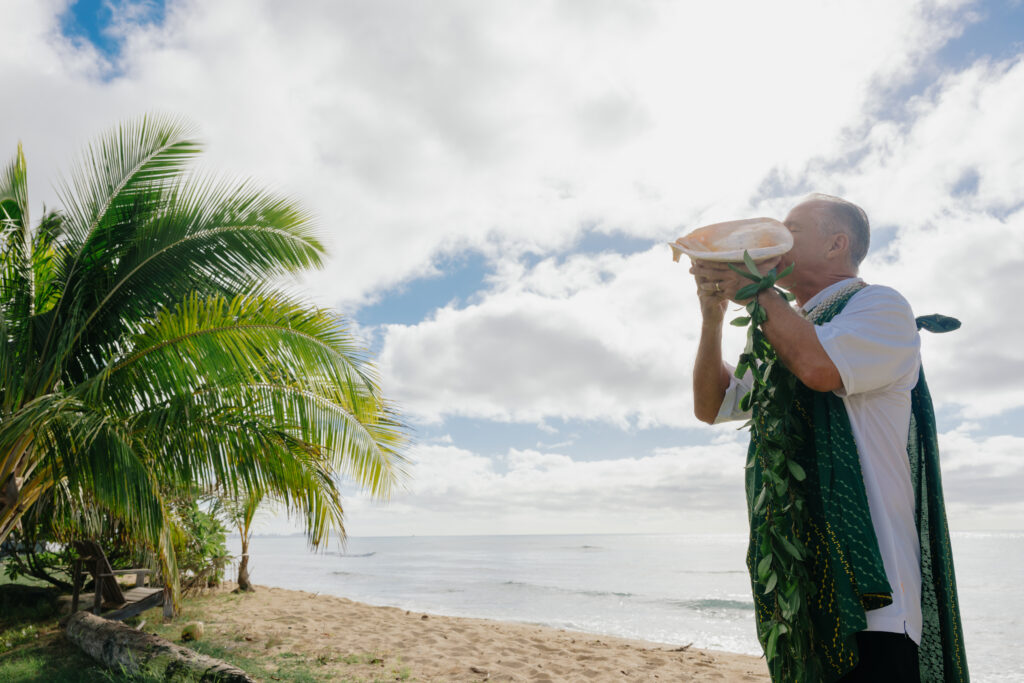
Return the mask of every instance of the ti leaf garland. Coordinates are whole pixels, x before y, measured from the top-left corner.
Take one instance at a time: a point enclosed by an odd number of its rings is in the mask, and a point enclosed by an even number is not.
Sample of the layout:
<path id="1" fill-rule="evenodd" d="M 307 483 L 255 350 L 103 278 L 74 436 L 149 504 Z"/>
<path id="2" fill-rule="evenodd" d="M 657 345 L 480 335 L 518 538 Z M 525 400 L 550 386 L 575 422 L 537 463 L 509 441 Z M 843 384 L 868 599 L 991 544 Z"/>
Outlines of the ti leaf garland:
<path id="1" fill-rule="evenodd" d="M 743 377 L 749 369 L 753 379 L 752 390 L 741 400 L 741 409 L 752 411 L 752 419 L 747 423 L 757 447 L 748 468 L 758 465 L 761 471 L 761 487 L 754 504 L 752 523 L 760 522 L 754 531 L 760 540 L 754 560 L 756 571 L 755 587 L 769 603 L 771 614 L 759 636 L 774 681 L 806 681 L 814 679 L 812 652 L 812 626 L 807 608 L 815 588 L 803 561 L 807 551 L 801 540 L 807 526 L 807 508 L 798 484 L 806 479 L 804 468 L 787 454 L 795 452 L 797 430 L 791 405 L 795 397 L 797 378 L 780 363 L 776 352 L 764 335 L 762 327 L 768 315 L 758 299 L 758 293 L 772 288 L 791 302 L 793 295 L 775 287 L 776 281 L 792 272 L 793 264 L 780 273 L 774 269 L 762 276 L 753 260 L 745 251 L 744 258 L 745 269 L 730 264 L 731 269 L 751 281 L 737 292 L 736 300 L 750 299 L 745 306 L 747 315 L 731 321 L 732 326 L 747 327 L 747 343 L 736 369 L 736 377 Z"/>

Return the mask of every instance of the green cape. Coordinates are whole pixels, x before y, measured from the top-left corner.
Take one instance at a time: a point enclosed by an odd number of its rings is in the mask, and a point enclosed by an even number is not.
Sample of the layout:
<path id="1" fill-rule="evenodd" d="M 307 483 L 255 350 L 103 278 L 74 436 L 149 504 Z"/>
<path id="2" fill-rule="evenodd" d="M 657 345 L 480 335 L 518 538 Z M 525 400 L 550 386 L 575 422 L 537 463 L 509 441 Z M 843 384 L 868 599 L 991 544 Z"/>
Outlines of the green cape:
<path id="1" fill-rule="evenodd" d="M 823 682 L 835 681 L 855 667 L 859 658 L 854 634 L 867 628 L 865 611 L 892 604 L 891 594 L 871 520 L 858 452 L 844 402 L 832 392 L 814 392 L 797 380 L 793 396 L 778 391 L 774 400 L 787 402 L 799 417 L 798 449 L 790 455 L 807 473 L 800 487 L 809 513 L 801 540 L 808 551 L 804 560 L 813 584 L 808 609 L 813 631 L 813 653 L 807 669 Z M 923 633 L 919 651 L 921 681 L 967 682 L 969 678 L 964 650 L 950 543 L 944 508 L 934 410 L 922 370 L 912 394 L 912 411 L 908 447 L 921 551 Z M 760 492 L 763 469 L 756 437 L 752 436 L 746 473 L 746 489 L 751 532 L 747 560 L 753 591 L 758 632 L 762 639 L 773 608 L 766 598 L 755 569 L 756 553 L 761 541 L 757 531 L 765 515 L 754 513 L 754 497 Z M 942 333 L 960 327 L 956 320 L 940 316 L 918 318 L 918 328 Z M 816 325 L 833 319 L 859 289 L 855 289 L 816 312 Z M 780 388 L 779 375 L 775 370 L 773 384 Z"/>

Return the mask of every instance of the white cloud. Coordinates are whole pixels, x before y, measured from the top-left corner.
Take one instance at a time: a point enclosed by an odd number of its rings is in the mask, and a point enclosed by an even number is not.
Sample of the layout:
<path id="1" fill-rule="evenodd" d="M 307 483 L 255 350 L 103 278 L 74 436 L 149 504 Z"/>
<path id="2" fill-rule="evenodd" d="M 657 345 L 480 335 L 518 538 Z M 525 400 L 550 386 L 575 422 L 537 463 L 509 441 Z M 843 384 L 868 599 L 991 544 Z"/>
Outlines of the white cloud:
<path id="1" fill-rule="evenodd" d="M 47 185 L 80 142 L 118 120 L 151 109 L 181 112 L 197 121 L 209 143 L 210 165 L 257 178 L 300 196 L 320 218 L 335 254 L 331 267 L 307 282 L 321 301 L 362 300 L 380 288 L 429 271 L 437 253 L 474 245 L 504 252 L 566 245 L 586 222 L 657 237 L 704 214 L 726 215 L 741 209 L 771 167 L 798 167 L 811 155 L 834 150 L 881 88 L 906 81 L 929 52 L 957 30 L 958 2 L 828 4 L 799 0 L 785 3 L 687 4 L 556 2 L 542 4 L 377 2 L 371 3 L 170 0 L 163 26 L 119 24 L 122 54 L 111 67 L 89 44 L 75 46 L 59 34 L 58 14 L 68 3 L 21 0 L 5 8 L 5 22 L 19 28 L 0 50 L 0 83 L 19 106 L 4 108 L 0 144 L 12 150 L 16 137 L 26 140 L 36 199 L 52 198 Z"/>
<path id="2" fill-rule="evenodd" d="M 386 325 L 380 359 L 385 384 L 405 410 L 425 420 L 437 420 L 446 415 L 533 422 L 548 418 L 608 420 L 617 424 L 699 426 L 692 414 L 691 367 L 700 325 L 692 279 L 685 266 L 671 262 L 669 247 L 663 245 L 628 257 L 609 253 L 542 261 L 531 269 L 507 262 L 493 281 L 493 290 L 466 308 L 445 307 L 418 325 Z M 731 359 L 743 344 L 739 332 L 730 339 Z"/>
<path id="3" fill-rule="evenodd" d="M 943 484 L 948 518 L 951 527 L 960 530 L 1019 530 L 1024 522 L 1024 506 L 1020 493 L 1024 488 L 1024 438 L 1006 435 L 987 435 L 979 433 L 975 425 L 965 424 L 952 431 L 940 434 L 940 448 L 942 459 Z"/>
<path id="4" fill-rule="evenodd" d="M 941 222 L 949 211 L 1002 214 L 1020 207 L 1024 190 L 1024 123 L 1014 114 L 1024 103 L 1024 60 L 1019 56 L 1011 60 L 994 63 L 982 58 L 963 71 L 945 74 L 926 93 L 911 100 L 907 108 L 911 119 L 905 123 L 881 122 L 873 126 L 865 138 L 867 154 L 850 173 L 841 173 L 837 181 L 854 193 L 871 197 L 874 206 L 894 224 L 916 229 Z"/>
<path id="5" fill-rule="evenodd" d="M 355 535 L 503 533 L 528 533 L 631 532 L 640 529 L 649 532 L 735 531 L 742 528 L 746 520 L 743 480 L 744 445 L 735 440 L 714 445 L 656 450 L 650 454 L 606 460 L 578 461 L 561 454 L 511 449 L 496 458 L 482 455 L 451 445 L 424 445 L 416 448 L 409 491 L 396 495 L 388 505 L 369 503 L 364 496 L 355 496 L 346 505 L 349 531 Z"/>
<path id="6" fill-rule="evenodd" d="M 1021 499 L 1020 493 L 1024 488 L 1024 438 L 1006 435 L 996 435 L 988 436 L 977 433 L 976 425 L 964 424 L 956 429 L 940 435 L 940 448 L 942 455 L 943 480 L 948 503 L 982 509 L 998 506 L 1019 506 Z M 1024 516 L 1015 516 L 1017 525 L 1024 520 Z"/>
<path id="7" fill-rule="evenodd" d="M 652 533 L 743 532 L 747 523 L 743 481 L 746 435 L 724 428 L 712 444 L 665 448 L 605 460 L 581 461 L 556 453 L 510 449 L 492 457 L 451 444 L 424 444 L 415 448 L 409 490 L 396 494 L 389 504 L 371 503 L 360 493 L 346 500 L 347 527 L 352 535 L 543 533 L 626 533 L 640 531 Z M 949 525 L 956 531 L 1019 529 L 1024 510 L 1018 498 L 1024 479 L 1024 438 L 979 436 L 968 427 L 941 434 L 943 478 Z"/>

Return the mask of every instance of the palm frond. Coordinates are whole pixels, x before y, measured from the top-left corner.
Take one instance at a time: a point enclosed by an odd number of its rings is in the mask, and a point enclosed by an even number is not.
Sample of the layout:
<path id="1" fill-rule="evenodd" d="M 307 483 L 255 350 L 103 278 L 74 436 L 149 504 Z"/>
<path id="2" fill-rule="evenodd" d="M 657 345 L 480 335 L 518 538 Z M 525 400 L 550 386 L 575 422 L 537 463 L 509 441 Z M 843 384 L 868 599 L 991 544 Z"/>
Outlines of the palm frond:
<path id="1" fill-rule="evenodd" d="M 44 215 L 35 229 L 32 239 L 32 254 L 35 294 L 34 311 L 36 315 L 49 311 L 58 301 L 63 291 L 63 281 L 57 276 L 66 251 L 60 243 L 64 224 L 63 214 L 55 211 L 48 212 L 44 210 Z"/>
<path id="2" fill-rule="evenodd" d="M 114 128 L 87 148 L 69 179 L 61 184 L 59 191 L 66 219 L 64 227 L 66 257 L 59 261 L 58 277 L 64 282 L 64 291 L 56 310 L 62 314 L 52 316 L 43 346 L 44 354 L 55 347 L 60 350 L 54 355 L 61 357 L 69 350 L 65 347 L 77 336 L 74 327 L 68 335 L 66 324 L 86 319 L 88 314 L 72 309 L 85 307 L 95 287 L 104 290 L 103 280 L 110 277 L 110 265 L 117 262 L 126 237 L 158 211 L 164 198 L 166 186 L 177 178 L 200 150 L 198 143 L 191 139 L 192 127 L 182 120 L 158 116 L 145 116 Z"/>
<path id="3" fill-rule="evenodd" d="M 126 220 L 115 245 L 106 245 L 104 251 L 111 265 L 99 264 L 104 279 L 82 277 L 84 290 L 92 300 L 83 304 L 89 311 L 75 337 L 85 335 L 86 346 L 97 346 L 123 333 L 126 324 L 152 315 L 155 310 L 175 304 L 191 293 L 233 296 L 307 268 L 320 266 L 323 249 L 312 230 L 310 217 L 293 201 L 255 189 L 250 183 L 226 184 L 193 177 L 167 190 L 158 214 Z"/>
<path id="4" fill-rule="evenodd" d="M 15 157 L 0 174 L 0 221 L 16 223 L 26 230 L 30 224 L 27 184 L 27 166 L 21 143 L 19 141 Z"/>
<path id="5" fill-rule="evenodd" d="M 0 374 L 5 392 L 17 392 L 17 367 L 25 367 L 29 351 L 31 327 L 28 323 L 34 304 L 33 259 L 27 190 L 27 166 L 20 142 L 15 157 L 0 174 L 0 315 L 4 320 L 0 324 L 3 334 L 0 344 L 10 355 L 0 362 Z"/>
<path id="6" fill-rule="evenodd" d="M 180 118 L 152 115 L 147 115 L 116 126 L 87 147 L 69 178 L 62 183 L 59 194 L 68 218 L 68 233 L 76 245 L 83 245 L 116 208 L 131 205 L 139 193 L 147 197 L 152 190 L 175 180 L 200 151 L 200 145 L 193 139 L 195 127 Z"/>
<path id="7" fill-rule="evenodd" d="M 127 407 L 144 397 L 162 397 L 185 391 L 196 391 L 209 386 L 222 386 L 241 383 L 254 384 L 284 378 L 288 381 L 314 386 L 320 383 L 374 395 L 378 392 L 360 354 L 356 342 L 341 332 L 337 317 L 323 310 L 303 306 L 283 296 L 256 298 L 239 296 L 229 300 L 222 297 L 201 298 L 194 294 L 174 308 L 161 311 L 153 320 L 145 324 L 126 346 L 123 355 L 114 355 L 102 371 L 78 388 L 92 397 Z"/>
<path id="8" fill-rule="evenodd" d="M 180 397 L 166 406 L 150 410 L 135 425 L 150 428 L 159 425 L 161 429 L 160 450 L 154 454 L 154 468 L 166 482 L 179 476 L 206 488 L 216 487 L 226 496 L 234 499 L 271 497 L 282 502 L 289 512 L 297 511 L 317 523 L 306 529 L 315 543 L 319 543 L 330 526 L 340 522 L 340 499 L 328 459 L 324 457 L 321 446 L 303 439 L 296 426 L 280 423 L 271 406 L 246 403 L 240 394 L 229 398 L 208 391 L 185 404 Z M 189 415 L 188 427 L 183 429 L 180 417 L 184 411 Z M 317 501 L 318 509 L 307 509 L 308 501 Z"/>
<path id="9" fill-rule="evenodd" d="M 164 311 L 136 337 L 133 351 L 124 358 L 111 360 L 105 373 L 83 386 L 90 401 L 100 401 L 121 411 L 160 409 L 169 397 L 189 396 L 191 411 L 199 410 L 199 400 L 216 401 L 208 405 L 233 411 L 233 405 L 247 415 L 271 415 L 278 426 L 296 429 L 300 439 L 318 445 L 333 468 L 349 476 L 373 493 L 385 498 L 404 476 L 405 427 L 383 399 L 352 338 L 343 333 L 335 314 L 303 307 L 287 299 L 237 297 L 233 300 L 191 298 L 173 310 Z M 178 403 L 176 418 L 197 427 L 196 415 Z M 166 429 L 166 422 L 148 427 Z M 220 472 L 216 476 L 230 479 L 231 475 Z"/>

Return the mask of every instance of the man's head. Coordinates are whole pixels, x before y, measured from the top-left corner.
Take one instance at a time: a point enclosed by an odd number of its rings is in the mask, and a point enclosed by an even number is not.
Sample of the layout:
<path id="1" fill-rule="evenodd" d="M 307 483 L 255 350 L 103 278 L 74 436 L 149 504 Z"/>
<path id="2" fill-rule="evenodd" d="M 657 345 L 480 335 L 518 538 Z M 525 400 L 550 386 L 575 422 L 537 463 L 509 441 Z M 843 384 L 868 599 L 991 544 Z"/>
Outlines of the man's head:
<path id="1" fill-rule="evenodd" d="M 866 213 L 857 205 L 836 196 L 819 193 L 815 193 L 808 196 L 790 211 L 791 218 L 795 213 L 799 213 L 812 220 L 825 237 L 832 237 L 842 234 L 846 235 L 846 257 L 850 266 L 856 270 L 868 252 L 870 241 L 870 228 Z"/>
<path id="2" fill-rule="evenodd" d="M 859 267 L 868 251 L 870 243 L 870 229 L 867 215 L 859 206 L 839 197 L 820 193 L 813 193 L 800 204 L 811 204 L 821 209 L 822 217 L 822 226 L 828 234 L 845 233 L 849 238 L 849 254 L 850 264 L 855 268 Z"/>
<path id="3" fill-rule="evenodd" d="M 783 221 L 793 234 L 794 240 L 793 250 L 783 256 L 780 268 L 795 262 L 796 268 L 792 274 L 779 283 L 793 291 L 816 292 L 825 284 L 855 275 L 869 247 L 869 224 L 865 212 L 854 204 L 840 198 L 823 194 L 812 194 L 795 206 Z"/>

